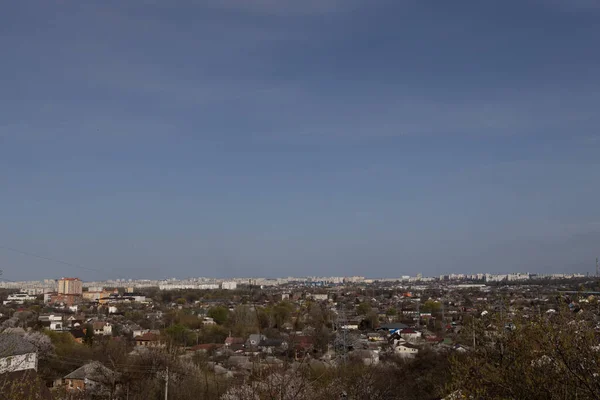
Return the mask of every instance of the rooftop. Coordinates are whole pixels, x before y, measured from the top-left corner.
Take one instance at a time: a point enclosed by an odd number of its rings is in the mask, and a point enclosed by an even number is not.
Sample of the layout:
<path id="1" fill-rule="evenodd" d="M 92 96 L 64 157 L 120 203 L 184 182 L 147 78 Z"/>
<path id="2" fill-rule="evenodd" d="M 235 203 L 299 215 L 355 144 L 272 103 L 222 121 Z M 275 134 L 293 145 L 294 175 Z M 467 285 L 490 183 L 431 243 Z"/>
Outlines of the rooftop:
<path id="1" fill-rule="evenodd" d="M 0 358 L 5 357 L 25 354 L 32 353 L 36 353 L 37 349 L 34 345 L 25 340 L 22 336 L 15 334 L 0 333 Z"/>

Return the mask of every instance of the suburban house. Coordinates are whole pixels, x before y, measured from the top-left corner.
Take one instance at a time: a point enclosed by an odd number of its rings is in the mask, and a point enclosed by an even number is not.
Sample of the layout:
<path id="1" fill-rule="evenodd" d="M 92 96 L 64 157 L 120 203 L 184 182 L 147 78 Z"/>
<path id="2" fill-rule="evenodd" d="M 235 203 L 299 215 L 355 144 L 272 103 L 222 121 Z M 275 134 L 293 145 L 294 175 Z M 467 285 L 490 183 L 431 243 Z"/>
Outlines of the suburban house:
<path id="1" fill-rule="evenodd" d="M 137 326 L 133 329 L 132 330 L 132 334 L 134 338 L 140 336 L 144 335 L 146 333 L 150 331 L 147 329 L 142 329 L 141 327 Z"/>
<path id="2" fill-rule="evenodd" d="M 411 328 L 406 328 L 399 331 L 400 335 L 403 339 L 404 339 L 410 342 L 410 341 L 414 341 L 422 337 L 422 333 Z"/>
<path id="3" fill-rule="evenodd" d="M 285 351 L 288 347 L 288 343 L 281 339 L 270 339 L 264 338 L 258 343 L 258 347 L 260 351 L 265 352 L 263 353 L 271 354 L 277 351 Z"/>
<path id="4" fill-rule="evenodd" d="M 97 396 L 106 396 L 112 398 L 111 394 L 115 393 L 117 384 L 118 374 L 103 365 L 99 362 L 93 361 L 75 370 L 63 378 L 64 383 L 68 392 L 73 393 L 92 393 Z"/>
<path id="5" fill-rule="evenodd" d="M 225 348 L 232 351 L 236 352 L 240 352 L 245 350 L 245 339 L 238 337 L 230 337 L 232 336 L 225 338 Z"/>
<path id="6" fill-rule="evenodd" d="M 344 330 L 358 330 L 359 328 L 359 322 L 355 321 L 352 321 L 340 326 L 341 329 Z"/>
<path id="7" fill-rule="evenodd" d="M 81 324 L 84 322 L 85 318 L 83 315 L 71 315 L 67 317 L 66 321 L 66 325 L 71 328 L 77 327 L 82 325 Z"/>
<path id="8" fill-rule="evenodd" d="M 386 340 L 386 338 L 380 334 L 378 333 L 367 333 L 366 335 L 368 340 L 371 342 L 385 342 Z"/>
<path id="9" fill-rule="evenodd" d="M 398 343 L 394 348 L 394 352 L 401 357 L 406 358 L 415 358 L 419 350 L 417 347 L 408 343 Z"/>
<path id="10" fill-rule="evenodd" d="M 245 341 L 243 338 L 237 337 L 232 337 L 230 336 L 225 339 L 225 343 L 224 343 L 226 347 L 230 347 L 233 345 L 242 345 L 246 342 Z"/>
<path id="11" fill-rule="evenodd" d="M 27 301 L 34 301 L 36 300 L 36 296 L 32 296 L 26 293 L 16 293 L 8 296 L 6 300 L 2 303 L 5 305 L 12 304 L 23 304 Z"/>
<path id="12" fill-rule="evenodd" d="M 247 347 L 250 347 L 255 348 L 258 346 L 261 341 L 266 339 L 266 336 L 259 334 L 251 334 L 246 342 Z"/>
<path id="13" fill-rule="evenodd" d="M 389 332 L 390 334 L 400 330 L 408 328 L 408 325 L 401 323 L 389 323 L 387 324 L 383 324 L 377 329 L 380 330 L 384 330 Z"/>
<path id="14" fill-rule="evenodd" d="M 50 330 L 57 331 L 62 331 L 64 327 L 63 318 L 62 314 L 49 314 L 45 315 L 40 315 L 37 320 L 44 326 L 49 328 Z"/>
<path id="15" fill-rule="evenodd" d="M 94 335 L 107 336 L 113 335 L 112 334 L 112 326 L 111 324 L 107 322 L 98 321 L 93 323 L 93 325 Z"/>
<path id="16" fill-rule="evenodd" d="M 130 301 L 139 302 L 146 302 L 146 297 L 144 294 L 135 292 L 125 292 L 122 297 Z"/>
<path id="17" fill-rule="evenodd" d="M 134 338 L 137 347 L 165 347 L 164 343 L 160 340 L 160 336 L 157 334 L 152 332 L 148 332 L 140 336 Z"/>
<path id="18" fill-rule="evenodd" d="M 2 333 L 0 336 L 0 374 L 9 373 L 20 371 L 32 370 L 37 371 L 38 362 L 37 351 L 36 347 L 19 335 Z"/>
<path id="19" fill-rule="evenodd" d="M 99 302 L 101 298 L 107 298 L 111 293 L 111 292 L 103 290 L 99 291 L 91 291 L 83 292 L 82 295 L 84 299 L 90 302 Z"/>

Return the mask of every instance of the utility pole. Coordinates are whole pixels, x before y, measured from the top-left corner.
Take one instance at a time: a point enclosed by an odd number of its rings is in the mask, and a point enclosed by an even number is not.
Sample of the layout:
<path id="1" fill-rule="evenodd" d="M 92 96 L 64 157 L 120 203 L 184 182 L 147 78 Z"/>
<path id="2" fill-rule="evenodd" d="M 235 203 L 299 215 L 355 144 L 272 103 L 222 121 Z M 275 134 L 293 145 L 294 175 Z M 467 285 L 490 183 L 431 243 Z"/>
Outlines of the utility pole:
<path id="1" fill-rule="evenodd" d="M 599 260 L 597 256 L 596 259 L 596 277 L 599 277 L 600 275 L 599 264 Z M 1 274 L 1 269 L 0 271 L 0 276 Z"/>
<path id="2" fill-rule="evenodd" d="M 472 324 L 473 340 L 473 349 L 477 348 L 476 347 L 476 338 L 474 326 L 474 317 L 472 317 Z"/>
<path id="3" fill-rule="evenodd" d="M 166 370 L 165 388 L 165 400 L 168 400 L 168 395 L 169 377 L 169 368 L 167 365 Z"/>

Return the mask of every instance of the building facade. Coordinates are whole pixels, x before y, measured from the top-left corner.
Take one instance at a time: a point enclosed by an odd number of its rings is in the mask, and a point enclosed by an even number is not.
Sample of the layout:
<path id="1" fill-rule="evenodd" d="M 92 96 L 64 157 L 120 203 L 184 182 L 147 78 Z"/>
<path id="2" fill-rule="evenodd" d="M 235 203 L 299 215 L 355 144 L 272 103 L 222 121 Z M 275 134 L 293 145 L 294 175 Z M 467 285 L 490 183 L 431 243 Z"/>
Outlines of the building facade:
<path id="1" fill-rule="evenodd" d="M 0 374 L 9 373 L 20 371 L 33 370 L 37 371 L 38 362 L 36 346 L 26 341 L 19 335 L 2 333 L 0 336 Z"/>
<path id="2" fill-rule="evenodd" d="M 58 295 L 77 295 L 81 296 L 83 292 L 83 285 L 82 281 L 78 278 L 61 278 L 58 283 Z"/>

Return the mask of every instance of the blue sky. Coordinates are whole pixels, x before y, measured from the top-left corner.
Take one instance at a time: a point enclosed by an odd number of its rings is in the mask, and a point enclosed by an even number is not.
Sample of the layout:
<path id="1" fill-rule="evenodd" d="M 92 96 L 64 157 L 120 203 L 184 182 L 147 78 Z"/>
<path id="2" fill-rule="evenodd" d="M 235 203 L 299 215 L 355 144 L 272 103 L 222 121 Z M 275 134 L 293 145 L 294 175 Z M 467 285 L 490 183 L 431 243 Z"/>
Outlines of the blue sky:
<path id="1" fill-rule="evenodd" d="M 85 279 L 128 277 L 363 275 L 382 278 L 419 273 L 434 275 L 451 272 L 591 272 L 600 249 L 600 77 L 600 0 L 419 1 L 415 0 L 104 0 L 23 0 L 4 4 L 0 19 L 0 266 L 10 280 L 78 275 Z M 82 270 L 6 250 L 3 246 L 100 270 Z"/>

